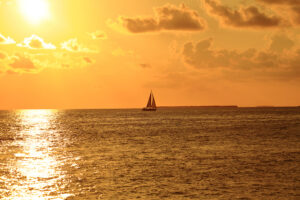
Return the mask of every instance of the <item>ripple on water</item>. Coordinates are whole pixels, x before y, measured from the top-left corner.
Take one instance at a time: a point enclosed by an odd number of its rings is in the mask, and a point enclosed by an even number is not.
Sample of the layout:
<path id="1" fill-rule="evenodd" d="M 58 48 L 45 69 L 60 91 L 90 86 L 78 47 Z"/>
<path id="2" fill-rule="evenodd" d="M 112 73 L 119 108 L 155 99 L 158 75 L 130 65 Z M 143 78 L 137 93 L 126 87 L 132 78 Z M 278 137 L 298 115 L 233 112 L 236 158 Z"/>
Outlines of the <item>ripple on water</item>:
<path id="1" fill-rule="evenodd" d="M 139 110 L 44 110 L 0 111 L 0 197 L 5 200 L 26 199 L 52 200 L 59 199 L 197 199 L 296 199 L 299 195 L 300 155 L 299 148 L 300 112 L 299 108 L 271 108 L 267 109 L 257 108 L 234 108 L 230 109 L 214 108 L 200 109 L 163 109 L 153 113 L 146 113 Z"/>

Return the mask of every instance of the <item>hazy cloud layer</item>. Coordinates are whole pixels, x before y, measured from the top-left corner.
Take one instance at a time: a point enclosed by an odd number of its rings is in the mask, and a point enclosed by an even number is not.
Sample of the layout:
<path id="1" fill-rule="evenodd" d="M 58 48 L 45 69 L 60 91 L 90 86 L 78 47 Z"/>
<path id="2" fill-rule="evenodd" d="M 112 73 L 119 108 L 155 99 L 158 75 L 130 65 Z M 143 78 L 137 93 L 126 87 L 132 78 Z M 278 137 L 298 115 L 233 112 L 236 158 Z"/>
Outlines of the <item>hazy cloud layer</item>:
<path id="1" fill-rule="evenodd" d="M 96 52 L 84 46 L 78 42 L 77 38 L 72 38 L 74 39 L 69 39 L 69 40 L 62 43 L 61 44 L 61 48 L 68 51 L 73 52 L 77 52 L 90 53 L 94 53 Z"/>
<path id="2" fill-rule="evenodd" d="M 24 39 L 23 43 L 17 45 L 21 47 L 26 47 L 30 49 L 56 49 L 56 48 L 53 44 L 49 43 L 45 43 L 43 39 L 36 35 L 31 35 L 33 36 Z"/>
<path id="3" fill-rule="evenodd" d="M 126 17 L 120 17 L 120 21 L 123 27 L 128 31 L 132 33 L 136 33 L 151 32 L 167 30 L 172 31 L 200 31 L 204 29 L 205 25 L 204 21 L 197 12 L 187 7 L 183 3 L 179 6 L 168 4 L 162 7 L 155 8 L 155 17 L 138 17 L 134 18 Z"/>
<path id="4" fill-rule="evenodd" d="M 0 44 L 15 44 L 16 43 L 12 38 L 3 36 L 4 35 L 0 34 Z"/>
<path id="5" fill-rule="evenodd" d="M 107 39 L 107 36 L 105 32 L 98 30 L 96 31 L 88 34 L 90 35 L 92 39 L 96 40 L 97 39 Z"/>
<path id="6" fill-rule="evenodd" d="M 135 53 L 131 50 L 125 50 L 119 47 L 115 49 L 111 52 L 113 56 L 133 56 L 134 54 Z"/>
<path id="7" fill-rule="evenodd" d="M 216 16 L 225 24 L 234 27 L 250 27 L 263 28 L 276 27 L 280 25 L 281 24 L 281 20 L 279 17 L 275 16 L 270 16 L 264 13 L 254 6 L 244 7 L 246 8 L 241 8 L 238 10 L 234 10 L 226 6 L 221 4 L 214 0 L 205 0 L 207 6 L 211 14 Z"/>
<path id="8" fill-rule="evenodd" d="M 210 70 L 215 69 L 223 70 L 229 73 L 238 73 L 246 75 L 253 78 L 258 78 L 256 76 L 263 78 L 286 79 L 300 79 L 300 50 L 288 50 L 288 47 L 293 46 L 288 41 L 283 41 L 282 38 L 274 36 L 269 49 L 265 50 L 249 49 L 244 51 L 240 51 L 223 49 L 217 49 L 212 47 L 213 41 L 211 38 L 194 43 L 190 42 L 184 45 L 183 54 L 184 61 L 188 64 L 198 69 Z M 283 45 L 284 42 L 288 44 Z"/>

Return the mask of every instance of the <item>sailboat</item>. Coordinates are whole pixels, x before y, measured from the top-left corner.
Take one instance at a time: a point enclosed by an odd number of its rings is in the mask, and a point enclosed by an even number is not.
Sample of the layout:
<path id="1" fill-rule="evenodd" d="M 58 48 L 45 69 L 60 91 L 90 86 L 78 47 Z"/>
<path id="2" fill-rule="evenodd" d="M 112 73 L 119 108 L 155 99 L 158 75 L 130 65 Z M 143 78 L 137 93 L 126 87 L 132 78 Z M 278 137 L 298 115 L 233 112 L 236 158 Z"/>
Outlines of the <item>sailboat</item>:
<path id="1" fill-rule="evenodd" d="M 148 101 L 147 105 L 144 109 L 143 107 L 143 111 L 156 111 L 157 107 L 156 109 L 156 105 L 153 93 L 151 92 L 153 91 L 151 91 Z"/>

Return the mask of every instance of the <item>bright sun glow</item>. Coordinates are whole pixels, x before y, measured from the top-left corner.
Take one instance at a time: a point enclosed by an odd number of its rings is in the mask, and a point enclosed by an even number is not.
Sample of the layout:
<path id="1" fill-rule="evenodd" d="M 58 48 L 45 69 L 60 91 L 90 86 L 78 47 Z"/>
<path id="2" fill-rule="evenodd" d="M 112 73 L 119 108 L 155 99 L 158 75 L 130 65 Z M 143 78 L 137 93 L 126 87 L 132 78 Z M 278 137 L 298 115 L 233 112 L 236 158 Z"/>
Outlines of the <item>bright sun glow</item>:
<path id="1" fill-rule="evenodd" d="M 40 22 L 45 19 L 49 18 L 50 14 L 49 12 L 49 8 L 47 0 L 19 0 L 19 2 L 20 8 L 25 17 L 29 20 L 30 23 L 36 24 Z"/>

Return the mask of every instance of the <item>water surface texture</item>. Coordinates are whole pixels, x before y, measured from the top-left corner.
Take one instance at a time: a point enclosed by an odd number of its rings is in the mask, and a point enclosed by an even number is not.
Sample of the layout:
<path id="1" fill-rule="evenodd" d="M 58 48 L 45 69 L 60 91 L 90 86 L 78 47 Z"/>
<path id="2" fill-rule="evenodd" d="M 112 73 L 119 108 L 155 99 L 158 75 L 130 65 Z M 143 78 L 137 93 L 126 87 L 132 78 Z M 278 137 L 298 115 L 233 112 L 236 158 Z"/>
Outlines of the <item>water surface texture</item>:
<path id="1" fill-rule="evenodd" d="M 0 111 L 0 200 L 25 200 L 102 199 L 245 199 L 300 199 L 300 108 L 165 108 L 154 112 L 145 112 L 138 110 L 36 110 Z"/>

